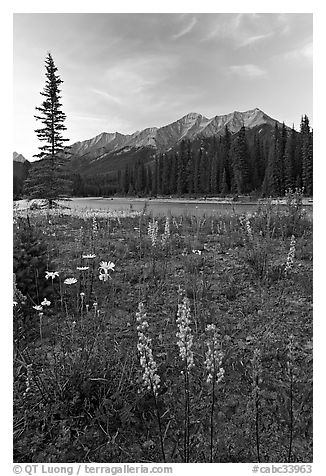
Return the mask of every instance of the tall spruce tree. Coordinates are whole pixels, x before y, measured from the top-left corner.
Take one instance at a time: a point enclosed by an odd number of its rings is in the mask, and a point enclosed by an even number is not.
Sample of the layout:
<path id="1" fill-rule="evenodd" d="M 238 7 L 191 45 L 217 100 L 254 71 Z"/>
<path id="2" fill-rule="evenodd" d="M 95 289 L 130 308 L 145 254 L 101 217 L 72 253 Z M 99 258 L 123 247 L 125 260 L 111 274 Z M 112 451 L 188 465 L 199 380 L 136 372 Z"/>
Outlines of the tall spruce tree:
<path id="1" fill-rule="evenodd" d="M 249 150 L 246 135 L 246 131 L 244 126 L 242 126 L 233 144 L 232 153 L 232 162 L 234 178 L 237 194 L 246 193 L 250 190 L 249 175 Z"/>
<path id="2" fill-rule="evenodd" d="M 286 144 L 284 155 L 284 179 L 285 191 L 289 189 L 293 189 L 295 185 L 295 160 L 296 146 L 297 134 L 295 130 L 293 125 Z"/>
<path id="3" fill-rule="evenodd" d="M 40 152 L 33 156 L 43 159 L 33 164 L 31 168 L 29 176 L 25 183 L 24 193 L 29 199 L 36 198 L 45 199 L 50 209 L 54 206 L 55 200 L 67 197 L 71 194 L 72 185 L 72 181 L 68 178 L 68 174 L 63 171 L 63 164 L 67 149 L 64 143 L 70 140 L 63 137 L 62 132 L 66 130 L 64 123 L 66 116 L 61 109 L 62 105 L 60 102 L 60 85 L 64 82 L 57 73 L 57 68 L 54 63 L 52 56 L 49 52 L 45 61 L 46 74 L 45 72 L 46 80 L 44 89 L 40 94 L 45 98 L 40 107 L 35 107 L 39 114 L 34 116 L 37 120 L 42 122 L 43 126 L 35 131 L 39 140 L 45 144 L 39 147 Z"/>
<path id="4" fill-rule="evenodd" d="M 281 191 L 280 161 L 281 153 L 280 144 L 281 144 L 279 127 L 277 123 L 275 123 L 273 136 L 271 142 L 269 149 L 268 158 L 268 163 L 265 171 L 265 175 L 263 185 L 263 195 L 281 196 Z"/>
<path id="5" fill-rule="evenodd" d="M 221 178 L 221 190 L 224 189 L 224 194 L 228 193 L 231 190 L 233 181 L 233 173 L 232 166 L 230 158 L 231 142 L 231 134 L 229 130 L 227 124 L 225 127 L 225 131 L 224 135 L 222 139 L 223 153 L 222 151 L 223 159 L 223 164 Z M 225 175 L 223 179 L 224 170 L 225 171 Z"/>
<path id="6" fill-rule="evenodd" d="M 312 133 L 310 129 L 309 119 L 306 114 L 302 119 L 301 124 L 302 146 L 301 145 L 302 168 L 302 182 L 304 189 L 305 195 L 311 196 L 313 192 L 313 150 Z"/>
<path id="7" fill-rule="evenodd" d="M 179 150 L 177 164 L 177 194 L 180 196 L 186 193 L 187 183 L 186 170 L 187 156 L 186 147 L 186 143 L 183 139 L 182 141 Z"/>

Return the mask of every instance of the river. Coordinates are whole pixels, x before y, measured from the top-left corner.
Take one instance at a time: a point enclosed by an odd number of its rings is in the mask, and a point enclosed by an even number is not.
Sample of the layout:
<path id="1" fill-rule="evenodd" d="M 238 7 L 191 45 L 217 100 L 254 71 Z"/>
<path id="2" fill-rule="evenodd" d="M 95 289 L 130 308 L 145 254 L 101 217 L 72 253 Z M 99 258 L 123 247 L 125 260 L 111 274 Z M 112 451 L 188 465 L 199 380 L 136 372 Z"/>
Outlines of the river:
<path id="1" fill-rule="evenodd" d="M 253 213 L 264 205 L 260 202 L 223 202 L 207 200 L 157 199 L 123 198 L 100 198 L 96 197 L 92 198 L 87 197 L 85 198 L 73 198 L 69 203 L 70 208 L 89 209 L 101 209 L 142 211 L 146 205 L 149 212 L 156 216 L 165 216 L 170 213 L 175 216 L 178 216 L 186 214 L 190 215 L 203 216 L 219 215 L 223 216 L 236 214 Z M 308 217 L 312 219 L 313 213 L 313 205 L 307 203 L 303 206 Z M 286 205 L 282 204 L 278 204 L 274 206 L 286 211 Z"/>

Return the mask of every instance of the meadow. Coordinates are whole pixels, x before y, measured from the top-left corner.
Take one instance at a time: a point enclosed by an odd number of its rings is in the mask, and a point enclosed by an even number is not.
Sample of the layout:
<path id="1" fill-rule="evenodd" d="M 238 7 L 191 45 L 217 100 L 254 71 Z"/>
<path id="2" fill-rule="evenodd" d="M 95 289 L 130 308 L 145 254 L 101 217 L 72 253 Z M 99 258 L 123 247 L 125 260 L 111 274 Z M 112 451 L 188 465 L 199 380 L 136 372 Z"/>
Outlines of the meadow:
<path id="1" fill-rule="evenodd" d="M 251 215 L 173 216 L 154 218 L 145 207 L 142 211 L 14 210 L 14 462 L 235 462 L 279 462 L 304 463 L 312 461 L 312 222 L 305 214 L 299 196 L 293 193 L 287 197 L 287 206 L 280 210 L 268 202 Z"/>

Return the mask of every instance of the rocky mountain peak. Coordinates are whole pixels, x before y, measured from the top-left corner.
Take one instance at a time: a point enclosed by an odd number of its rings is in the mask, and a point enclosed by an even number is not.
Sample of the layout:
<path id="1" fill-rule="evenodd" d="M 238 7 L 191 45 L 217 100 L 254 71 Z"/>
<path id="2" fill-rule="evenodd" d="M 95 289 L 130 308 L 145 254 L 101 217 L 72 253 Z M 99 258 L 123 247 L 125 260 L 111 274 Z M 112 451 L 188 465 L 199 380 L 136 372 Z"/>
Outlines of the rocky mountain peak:
<path id="1" fill-rule="evenodd" d="M 23 155 L 16 152 L 13 152 L 13 161 L 17 162 L 22 163 L 26 162 L 27 158 L 26 160 L 25 157 Z"/>

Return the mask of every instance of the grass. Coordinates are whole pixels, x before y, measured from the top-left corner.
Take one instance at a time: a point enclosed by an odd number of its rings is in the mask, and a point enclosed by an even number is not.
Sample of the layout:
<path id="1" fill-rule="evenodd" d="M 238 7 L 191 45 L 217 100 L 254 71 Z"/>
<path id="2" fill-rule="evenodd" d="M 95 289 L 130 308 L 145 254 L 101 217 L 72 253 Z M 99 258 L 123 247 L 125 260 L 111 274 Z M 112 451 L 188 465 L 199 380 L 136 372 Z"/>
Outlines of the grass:
<path id="1" fill-rule="evenodd" d="M 14 212 L 14 252 L 17 286 L 14 310 L 14 461 L 19 462 L 179 462 L 312 462 L 312 224 L 297 209 L 283 213 L 264 207 L 252 217 L 170 217 L 157 220 L 158 233 L 155 238 L 155 220 L 146 213 L 71 213 L 59 210 L 30 212 L 28 218 L 21 212 Z M 144 367 L 140 366 L 136 315 L 140 301 L 144 304 L 148 325 L 146 329 L 160 381 L 157 394 L 143 386 Z M 180 304 L 185 297 L 190 306 L 190 327 L 194 365 L 185 371 L 185 363 L 179 354 L 177 315 Z M 206 355 L 208 334 L 206 328 L 212 323 L 218 331 L 224 376 L 217 384 L 207 383 Z M 100 261 L 115 263 L 114 271 L 109 270 L 108 279 L 99 279 Z M 292 234 L 295 238 L 295 257 L 290 271 L 285 270 Z M 45 280 L 42 263 L 48 271 L 58 271 L 59 278 Z M 34 309 L 45 297 L 52 303 L 40 312 Z M 33 237 L 30 251 L 26 244 L 26 228 Z M 72 277 L 78 279 L 76 284 L 66 285 L 63 280 Z M 33 287 L 23 288 L 27 279 L 33 280 Z M 85 259 L 81 256 L 90 253 L 97 257 Z M 87 271 L 76 269 L 88 265 Z"/>

